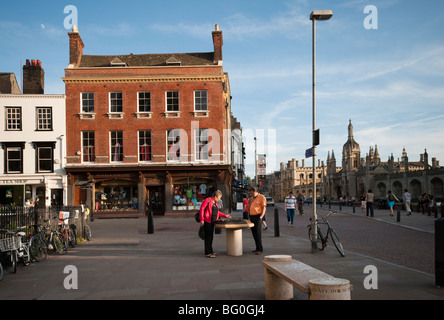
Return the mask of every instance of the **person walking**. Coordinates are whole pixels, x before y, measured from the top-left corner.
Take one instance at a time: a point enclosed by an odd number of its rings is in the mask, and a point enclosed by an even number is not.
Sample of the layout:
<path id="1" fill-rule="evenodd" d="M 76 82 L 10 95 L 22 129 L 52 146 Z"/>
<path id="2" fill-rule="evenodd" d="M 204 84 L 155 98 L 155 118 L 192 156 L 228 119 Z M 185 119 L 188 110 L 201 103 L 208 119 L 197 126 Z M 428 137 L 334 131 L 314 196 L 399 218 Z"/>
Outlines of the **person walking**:
<path id="1" fill-rule="evenodd" d="M 366 209 L 366 195 L 364 191 L 363 193 L 360 197 L 361 207 L 361 213 L 365 213 L 364 212 Z"/>
<path id="2" fill-rule="evenodd" d="M 253 237 L 255 242 L 256 249 L 252 252 L 259 256 L 263 251 L 262 241 L 261 236 L 261 228 L 262 220 L 265 215 L 266 211 L 266 206 L 267 202 L 264 196 L 258 192 L 257 188 L 252 187 L 249 191 L 252 198 L 249 204 L 249 208 L 250 220 L 254 225 L 251 229 Z"/>
<path id="3" fill-rule="evenodd" d="M 290 226 L 294 227 L 294 218 L 296 205 L 297 201 L 295 197 L 294 198 L 293 193 L 294 192 L 290 191 L 288 196 L 286 197 L 284 202 L 287 215 L 288 226 Z"/>
<path id="4" fill-rule="evenodd" d="M 231 218 L 231 216 L 220 212 L 217 203 L 222 197 L 222 193 L 220 190 L 216 190 L 211 197 L 206 198 L 202 203 L 199 213 L 201 224 L 204 228 L 204 242 L 205 256 L 209 258 L 216 258 L 216 254 L 214 252 L 212 247 L 215 223 L 220 217 L 226 217 Z"/>
<path id="5" fill-rule="evenodd" d="M 247 199 L 247 195 L 245 194 L 243 194 L 243 219 L 248 220 L 249 220 L 249 214 L 248 210 L 249 204 L 249 200 Z"/>
<path id="6" fill-rule="evenodd" d="M 303 213 L 304 198 L 301 193 L 299 193 L 297 199 L 297 204 L 298 210 L 300 215 L 304 214 Z"/>
<path id="7" fill-rule="evenodd" d="M 389 190 L 387 195 L 386 197 L 390 211 L 390 216 L 394 216 L 393 213 L 393 209 L 395 202 L 395 201 L 399 201 L 395 195 Z"/>
<path id="8" fill-rule="evenodd" d="M 406 212 L 407 210 L 407 215 L 411 215 L 411 210 L 410 206 L 411 202 L 411 195 L 408 191 L 407 189 L 403 190 L 405 191 L 403 195 L 403 199 L 405 206 Z"/>
<path id="9" fill-rule="evenodd" d="M 370 217 L 374 217 L 374 211 L 373 206 L 374 198 L 374 194 L 373 194 L 371 189 L 368 189 L 368 191 L 366 195 L 366 216 L 369 216 L 369 212 L 370 213 Z"/>

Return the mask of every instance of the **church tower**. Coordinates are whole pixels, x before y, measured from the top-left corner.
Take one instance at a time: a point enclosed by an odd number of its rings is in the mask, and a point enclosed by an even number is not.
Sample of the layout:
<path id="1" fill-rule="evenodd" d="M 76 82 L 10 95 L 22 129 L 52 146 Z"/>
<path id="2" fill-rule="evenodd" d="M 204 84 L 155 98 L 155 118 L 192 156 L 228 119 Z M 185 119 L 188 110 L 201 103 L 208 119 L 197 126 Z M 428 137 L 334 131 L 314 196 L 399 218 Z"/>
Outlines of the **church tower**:
<path id="1" fill-rule="evenodd" d="M 343 149 L 342 165 L 343 169 L 347 172 L 358 171 L 360 163 L 360 147 L 358 143 L 354 140 L 353 133 L 353 126 L 350 118 L 348 129 L 348 141 L 344 144 Z"/>

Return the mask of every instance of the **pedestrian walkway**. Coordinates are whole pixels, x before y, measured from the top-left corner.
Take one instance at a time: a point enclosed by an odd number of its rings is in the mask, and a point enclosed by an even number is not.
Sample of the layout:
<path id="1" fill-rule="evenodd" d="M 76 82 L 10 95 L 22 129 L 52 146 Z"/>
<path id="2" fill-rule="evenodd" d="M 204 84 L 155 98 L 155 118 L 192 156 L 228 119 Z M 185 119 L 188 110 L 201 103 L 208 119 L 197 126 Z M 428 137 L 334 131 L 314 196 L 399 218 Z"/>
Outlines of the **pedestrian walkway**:
<path id="1" fill-rule="evenodd" d="M 416 230 L 430 233 L 434 233 L 434 223 L 436 219 L 433 214 L 429 216 L 427 213 L 423 214 L 422 213 L 414 212 L 413 211 L 411 215 L 407 215 L 407 211 L 403 210 L 394 210 L 394 216 L 390 216 L 390 211 L 387 209 L 374 209 L 374 217 L 367 217 L 364 209 L 364 213 L 360 207 L 354 208 L 350 206 L 342 206 L 340 210 L 339 205 L 331 205 L 331 210 L 344 213 L 351 214 L 358 216 L 366 217 L 370 219 L 374 219 L 382 222 L 389 223 Z M 324 204 L 321 208 L 321 206 L 318 207 L 325 210 L 329 210 L 329 206 Z M 398 211 L 400 212 L 399 223 L 398 220 Z"/>
<path id="2" fill-rule="evenodd" d="M 354 253 L 347 253 L 346 257 L 341 257 L 334 247 L 328 247 L 323 251 L 316 254 L 311 253 L 311 246 L 305 234 L 296 236 L 294 227 L 280 227 L 280 237 L 274 237 L 272 214 L 268 214 L 269 229 L 263 232 L 264 256 L 250 253 L 254 248 L 254 242 L 248 229 L 243 232 L 243 255 L 238 257 L 226 256 L 225 232 L 215 235 L 213 247 L 219 255 L 214 259 L 204 258 L 203 243 L 197 233 L 199 225 L 191 218 L 155 217 L 154 222 L 154 234 L 147 234 L 147 219 L 97 219 L 91 223 L 93 241 L 71 249 L 66 256 L 50 255 L 46 262 L 32 264 L 28 267 L 20 266 L 16 274 L 6 274 L 0 285 L 0 300 L 31 299 L 92 299 L 205 300 L 265 300 L 264 271 L 261 263 L 265 255 L 285 254 L 336 277 L 350 280 L 353 287 L 352 300 L 376 300 L 409 299 L 444 300 L 444 289 L 435 288 L 433 275 Z M 377 289 L 366 289 L 365 282 L 370 274 L 365 272 L 366 266 L 374 266 L 377 271 Z M 66 271 L 66 266 L 74 266 L 77 271 L 78 289 L 66 289 L 67 277 L 73 275 Z M 375 218 L 392 223 L 378 211 Z M 281 210 L 280 225 L 284 226 L 286 218 Z M 308 298 L 295 290 L 295 298 L 302 299 Z M 412 219 L 430 219 L 431 223 L 434 218 L 413 216 Z M 239 218 L 243 214 L 236 212 L 232 217 Z M 310 209 L 306 208 L 306 214 L 310 215 Z"/>

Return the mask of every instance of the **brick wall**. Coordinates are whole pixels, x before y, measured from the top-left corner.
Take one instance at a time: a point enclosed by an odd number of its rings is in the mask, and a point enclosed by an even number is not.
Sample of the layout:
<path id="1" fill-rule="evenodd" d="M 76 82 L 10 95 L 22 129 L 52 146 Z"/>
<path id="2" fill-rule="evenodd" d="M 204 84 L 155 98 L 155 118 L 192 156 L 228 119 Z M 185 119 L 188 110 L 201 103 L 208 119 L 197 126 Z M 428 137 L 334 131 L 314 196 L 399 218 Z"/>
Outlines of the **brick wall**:
<path id="1" fill-rule="evenodd" d="M 109 132 L 113 130 L 123 130 L 124 148 L 124 163 L 138 163 L 138 145 L 137 134 L 138 130 L 152 130 L 152 155 L 166 155 L 166 130 L 180 128 L 186 130 L 188 137 L 188 154 L 192 154 L 191 131 L 192 121 L 199 121 L 199 128 L 211 128 L 217 130 L 220 135 L 220 153 L 222 153 L 223 139 L 223 130 L 226 126 L 226 112 L 223 88 L 222 77 L 218 78 L 222 73 L 222 68 L 210 67 L 177 67 L 165 68 L 132 68 L 72 69 L 66 70 L 66 97 L 67 149 L 68 163 L 80 163 L 81 159 L 76 153 L 81 150 L 81 131 L 95 131 L 95 145 L 96 163 L 104 162 L 109 163 L 109 159 L 100 156 L 110 156 L 109 139 Z M 81 105 L 81 92 L 94 92 L 95 120 L 82 120 L 79 116 Z M 141 91 L 151 91 L 151 119 L 136 119 L 138 94 Z M 123 119 L 109 119 L 109 92 L 123 92 Z M 194 90 L 207 90 L 209 115 L 205 117 L 197 117 L 193 114 L 194 108 Z M 180 118 L 167 118 L 164 113 L 166 109 L 166 91 L 179 91 Z M 164 79 L 171 76 L 177 78 L 184 77 L 184 81 L 172 81 Z M 165 162 L 166 158 L 154 157 L 152 162 Z M 143 77 L 146 81 L 137 82 L 134 77 Z M 68 80 L 73 78 L 84 79 L 73 83 Z M 157 79 L 153 82 L 148 81 L 149 77 Z M 215 78 L 204 78 L 209 76 L 217 76 Z M 117 78 L 123 81 L 118 84 Z M 191 77 L 197 77 L 194 81 Z M 87 80 L 96 79 L 91 82 Z"/>

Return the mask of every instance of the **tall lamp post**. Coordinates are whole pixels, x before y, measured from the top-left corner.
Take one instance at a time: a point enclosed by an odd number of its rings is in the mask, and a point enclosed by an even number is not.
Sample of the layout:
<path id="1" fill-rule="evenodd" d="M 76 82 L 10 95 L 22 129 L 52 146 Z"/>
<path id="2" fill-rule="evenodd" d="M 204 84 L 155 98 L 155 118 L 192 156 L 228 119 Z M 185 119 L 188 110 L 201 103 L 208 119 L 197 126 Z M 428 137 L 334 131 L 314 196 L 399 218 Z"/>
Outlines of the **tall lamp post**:
<path id="1" fill-rule="evenodd" d="M 257 160 L 257 137 L 254 137 L 255 145 L 255 187 L 258 188 L 258 172 L 257 167 L 258 169 Z"/>
<path id="2" fill-rule="evenodd" d="M 310 20 L 312 20 L 312 32 L 313 66 L 312 76 L 313 76 L 312 106 L 313 118 L 313 134 L 312 139 L 313 143 L 312 147 L 313 159 L 313 169 L 312 173 L 313 189 L 313 211 L 312 226 L 311 231 L 312 253 L 316 253 L 318 251 L 317 244 L 317 222 L 316 201 L 317 197 L 316 192 L 316 147 L 319 143 L 319 131 L 316 130 L 316 21 L 329 20 L 333 15 L 332 10 L 319 10 L 313 11 L 310 15 Z"/>

